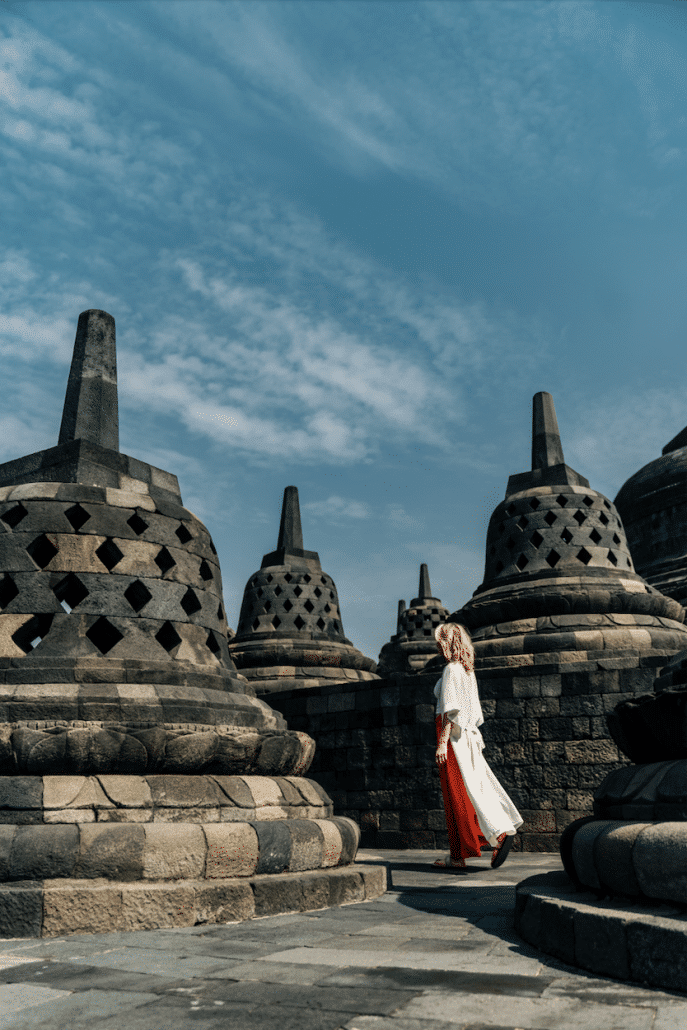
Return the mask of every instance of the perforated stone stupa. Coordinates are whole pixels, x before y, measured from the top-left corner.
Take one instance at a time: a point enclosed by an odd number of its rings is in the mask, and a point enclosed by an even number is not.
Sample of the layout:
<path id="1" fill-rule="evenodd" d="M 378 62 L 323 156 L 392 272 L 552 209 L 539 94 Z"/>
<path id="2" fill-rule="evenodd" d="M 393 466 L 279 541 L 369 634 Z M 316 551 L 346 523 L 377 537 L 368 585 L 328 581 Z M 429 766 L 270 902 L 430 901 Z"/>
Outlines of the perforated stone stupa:
<path id="1" fill-rule="evenodd" d="M 526 818 L 522 837 L 529 850 L 555 850 L 560 833 L 570 821 L 591 812 L 593 791 L 607 773 L 624 762 L 609 735 L 604 714 L 622 699 L 650 690 L 657 671 L 667 657 L 687 647 L 683 608 L 644 581 L 635 571 L 621 520 L 612 502 L 589 486 L 589 482 L 565 463 L 551 394 L 539 393 L 533 399 L 532 471 L 510 476 L 505 497 L 491 516 L 487 536 L 484 581 L 467 604 L 449 618 L 467 625 L 473 636 L 490 762 Z"/>
<path id="2" fill-rule="evenodd" d="M 397 625 L 396 633 L 382 649 L 378 661 L 378 674 L 383 677 L 398 674 L 410 674 L 422 672 L 429 661 L 438 656 L 434 633 L 438 625 L 446 621 L 449 613 L 440 600 L 432 595 L 427 563 L 420 566 L 418 596 L 412 599 L 407 609 L 404 600 L 399 601 Z"/>
<path id="3" fill-rule="evenodd" d="M 665 594 L 684 604 L 687 599 L 687 431 L 686 427 L 663 448 L 661 457 L 654 459 L 629 478 L 619 491 L 615 499 L 615 504 L 624 522 L 630 549 L 636 570 L 652 585 Z"/>
<path id="4" fill-rule="evenodd" d="M 207 528 L 183 505 L 176 476 L 119 452 L 114 319 L 100 310 L 80 314 L 58 446 L 0 465 L 0 866 L 0 932 L 6 935 L 152 927 L 242 918 L 287 907 L 315 907 L 366 895 L 364 876 L 342 881 L 337 866 L 351 865 L 359 834 L 351 820 L 332 819 L 331 800 L 317 784 L 303 778 L 315 750 L 308 734 L 288 731 L 283 717 L 258 698 L 230 660 L 219 561 Z M 264 891 L 263 879 L 284 873 L 281 895 Z"/>
<path id="5" fill-rule="evenodd" d="M 245 588 L 236 636 L 230 641 L 229 650 L 235 665 L 260 694 L 340 681 L 347 682 L 377 679 L 375 662 L 361 653 L 344 635 L 336 587 L 330 576 L 323 572 L 317 552 L 304 550 L 297 487 L 287 486 L 284 493 L 277 549 L 263 557 L 261 568 L 249 580 Z"/>

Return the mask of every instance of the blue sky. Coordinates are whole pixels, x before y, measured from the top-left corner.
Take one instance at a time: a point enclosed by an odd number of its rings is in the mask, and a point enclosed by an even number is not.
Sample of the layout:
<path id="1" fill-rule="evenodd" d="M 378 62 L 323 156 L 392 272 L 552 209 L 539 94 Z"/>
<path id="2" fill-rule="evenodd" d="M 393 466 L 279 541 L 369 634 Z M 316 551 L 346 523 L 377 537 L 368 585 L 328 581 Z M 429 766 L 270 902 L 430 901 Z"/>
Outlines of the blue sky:
<path id="1" fill-rule="evenodd" d="M 487 518 L 503 495 L 508 475 L 529 468 L 531 396 L 542 389 L 553 393 L 567 461 L 609 497 L 687 423 L 686 350 L 687 0 L 641 3 L 606 0 L 461 2 L 233 0 L 10 0 L 0 4 L 0 90 L 1 148 L 0 461 L 56 443 L 77 314 L 87 307 L 105 308 L 117 322 L 122 450 L 178 474 L 185 503 L 209 526 L 221 558 L 229 623 L 236 627 L 243 586 L 276 542 L 283 487 L 299 486 L 305 539 L 338 585 L 346 634 L 374 658 L 395 628 L 396 600 L 414 596 L 420 561 L 428 562 L 434 592 L 454 611 L 481 582 Z"/>

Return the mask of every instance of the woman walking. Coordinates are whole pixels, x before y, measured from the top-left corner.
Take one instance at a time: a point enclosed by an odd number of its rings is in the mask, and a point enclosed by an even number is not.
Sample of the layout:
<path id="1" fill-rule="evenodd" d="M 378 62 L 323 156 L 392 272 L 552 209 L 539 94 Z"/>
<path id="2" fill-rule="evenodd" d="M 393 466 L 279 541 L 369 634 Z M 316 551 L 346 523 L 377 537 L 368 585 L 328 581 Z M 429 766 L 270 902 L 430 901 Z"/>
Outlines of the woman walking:
<path id="1" fill-rule="evenodd" d="M 503 864 L 511 848 L 515 832 L 523 823 L 522 818 L 485 760 L 482 752 L 484 741 L 478 728 L 484 722 L 474 670 L 474 651 L 467 629 L 457 623 L 444 623 L 434 631 L 438 646 L 447 663 L 442 676 L 433 690 L 437 698 L 436 717 L 437 744 L 436 759 L 439 769 L 451 853 L 445 861 L 439 860 L 433 864 L 440 867 L 466 868 L 466 857 L 480 857 L 482 845 L 493 847 L 491 866 L 496 868 Z"/>

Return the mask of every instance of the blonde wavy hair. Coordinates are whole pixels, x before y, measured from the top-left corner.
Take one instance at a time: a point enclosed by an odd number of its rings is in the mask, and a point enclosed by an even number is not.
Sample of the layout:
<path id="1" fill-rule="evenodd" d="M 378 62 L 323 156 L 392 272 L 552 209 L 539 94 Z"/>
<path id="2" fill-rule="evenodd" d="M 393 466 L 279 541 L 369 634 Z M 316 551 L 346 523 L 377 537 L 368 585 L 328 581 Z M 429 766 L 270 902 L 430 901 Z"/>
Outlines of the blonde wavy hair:
<path id="1" fill-rule="evenodd" d="M 463 625 L 456 623 L 445 623 L 438 626 L 434 633 L 437 644 L 447 663 L 460 662 L 468 672 L 474 672 L 474 649 L 469 632 Z"/>

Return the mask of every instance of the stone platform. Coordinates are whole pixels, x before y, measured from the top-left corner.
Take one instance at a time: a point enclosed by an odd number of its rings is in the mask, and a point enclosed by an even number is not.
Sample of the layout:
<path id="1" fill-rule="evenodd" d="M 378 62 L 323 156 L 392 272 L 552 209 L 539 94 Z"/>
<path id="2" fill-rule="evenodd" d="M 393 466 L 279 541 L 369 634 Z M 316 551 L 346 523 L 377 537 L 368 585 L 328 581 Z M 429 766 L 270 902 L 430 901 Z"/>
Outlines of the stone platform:
<path id="1" fill-rule="evenodd" d="M 683 991 L 687 990 L 687 915 L 685 907 L 657 902 L 645 903 L 617 898 L 601 900 L 596 892 L 578 890 L 562 870 L 528 877 L 516 887 L 515 928 L 526 942 L 558 960 L 602 976 L 640 983 L 651 987 Z"/>
<path id="2" fill-rule="evenodd" d="M 302 777 L 157 775 L 132 776 L 104 775 L 92 776 L 0 777 L 0 902 L 0 934 L 50 935 L 88 931 L 96 924 L 103 930 L 185 925 L 241 919 L 277 911 L 307 909 L 378 894 L 384 890 L 382 868 L 362 878 L 353 866 L 360 836 L 359 826 L 346 817 L 333 817 L 331 800 L 319 785 Z"/>
<path id="3" fill-rule="evenodd" d="M 281 872 L 277 877 L 269 873 L 246 876 L 221 876 L 221 856 L 206 879 L 190 877 L 162 882 L 140 880 L 136 882 L 99 879 L 63 879 L 27 880 L 0 885 L 0 934 L 7 937 L 54 937 L 66 934 L 156 929 L 233 922 L 284 912 L 307 911 L 376 898 L 386 890 L 386 870 L 384 866 L 349 865 L 345 867 Z M 173 834 L 168 834 L 157 850 L 157 857 L 163 860 L 164 847 L 173 843 Z M 177 850 L 167 864 L 168 871 L 177 857 L 177 871 L 184 858 Z M 278 852 L 267 852 L 267 864 Z M 177 846 L 184 844 L 183 835 Z"/>
<path id="4" fill-rule="evenodd" d="M 533 874 L 561 868 L 558 855 L 512 854 L 501 869 L 492 870 L 487 859 L 471 860 L 466 871 L 455 874 L 431 867 L 439 851 L 359 851 L 359 865 L 387 865 L 390 874 L 387 892 L 378 898 L 319 910 L 299 911 L 223 925 L 201 925 L 132 932 L 81 933 L 72 937 L 28 938 L 0 941 L 0 1023 L 18 1030 L 120 1030 L 123 1026 L 137 1030 L 195 1030 L 229 1026 L 252 1030 L 480 1030 L 503 1028 L 574 1030 L 681 1030 L 687 1023 L 687 994 L 607 979 L 547 956 L 522 940 L 512 927 L 516 883 Z"/>

